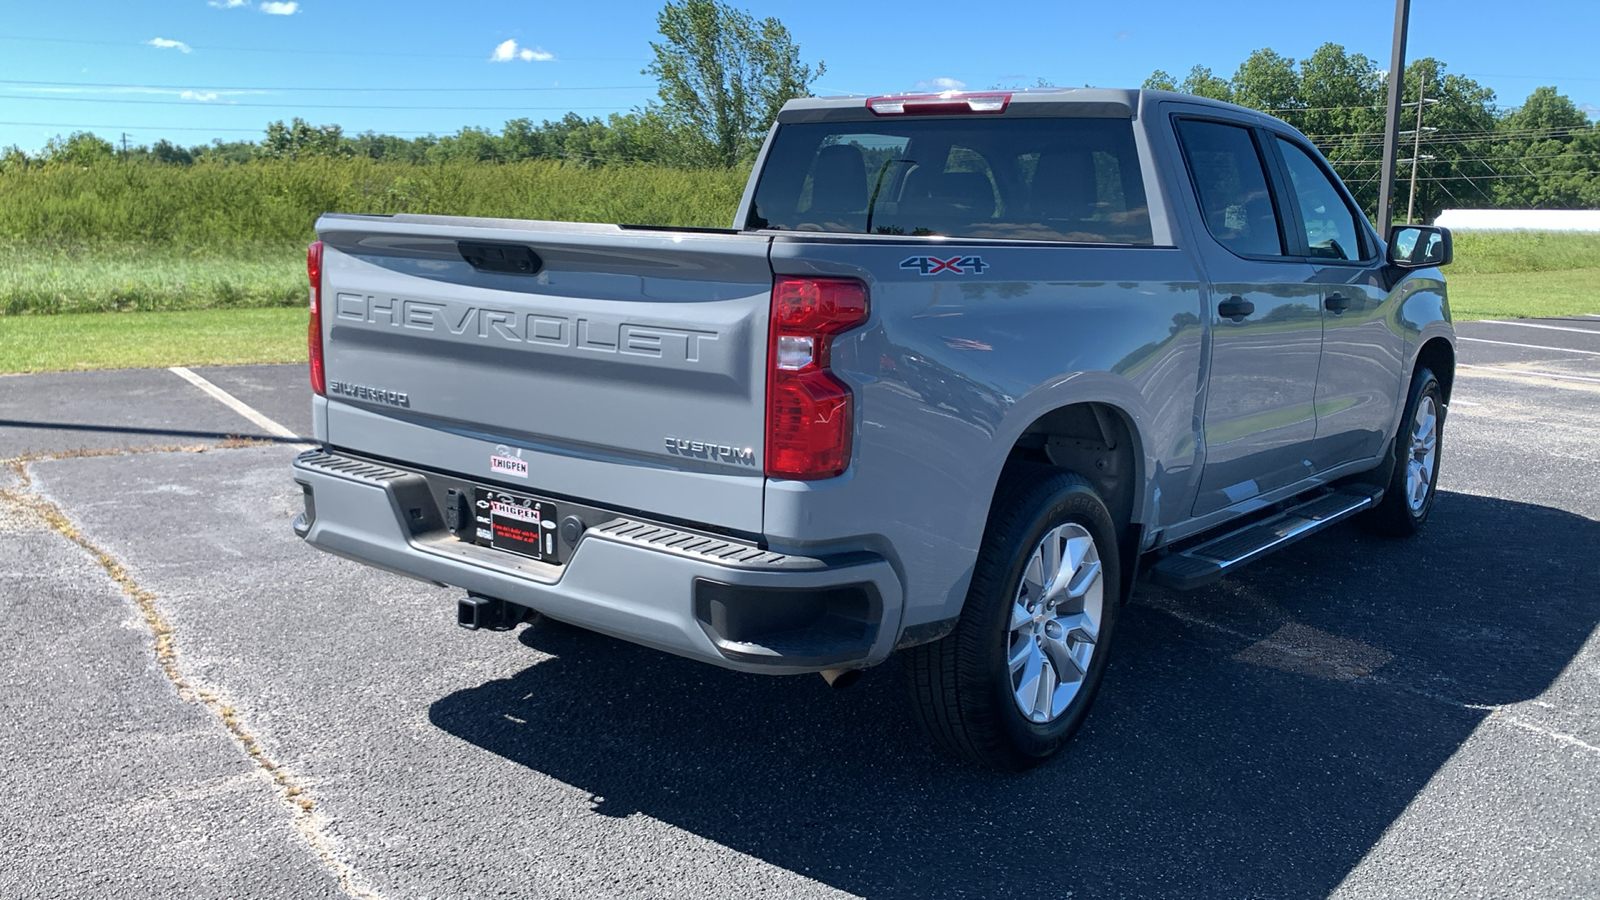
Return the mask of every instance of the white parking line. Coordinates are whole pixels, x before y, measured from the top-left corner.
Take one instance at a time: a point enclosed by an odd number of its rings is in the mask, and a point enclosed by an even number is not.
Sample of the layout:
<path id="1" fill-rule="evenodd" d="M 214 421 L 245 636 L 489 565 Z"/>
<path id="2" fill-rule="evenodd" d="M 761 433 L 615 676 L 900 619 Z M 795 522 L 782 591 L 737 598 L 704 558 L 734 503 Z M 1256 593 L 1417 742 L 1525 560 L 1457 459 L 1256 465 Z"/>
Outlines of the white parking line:
<path id="1" fill-rule="evenodd" d="M 1508 320 L 1482 320 L 1487 324 L 1500 324 L 1560 331 L 1573 332 L 1596 336 L 1600 336 L 1600 330 L 1573 327 L 1559 326 L 1528 322 Z"/>
<path id="2" fill-rule="evenodd" d="M 298 438 L 298 435 L 249 406 L 201 376 L 182 366 L 176 366 L 168 369 L 273 436 L 285 438 Z"/>
<path id="3" fill-rule="evenodd" d="M 1457 363 L 1457 369 L 1475 370 L 1483 372 L 1492 372 L 1503 375 L 1518 377 L 1532 377 L 1574 381 L 1595 384 L 1600 384 L 1600 377 L 1593 377 L 1517 369 L 1511 369 L 1500 366 L 1484 366 L 1463 364 Z"/>
<path id="4" fill-rule="evenodd" d="M 1458 341 L 1468 341 L 1472 342 L 1541 350 L 1596 356 L 1600 356 L 1600 351 L 1595 351 L 1527 344 L 1514 342 L 1500 341 L 1462 336 L 1458 336 Z"/>

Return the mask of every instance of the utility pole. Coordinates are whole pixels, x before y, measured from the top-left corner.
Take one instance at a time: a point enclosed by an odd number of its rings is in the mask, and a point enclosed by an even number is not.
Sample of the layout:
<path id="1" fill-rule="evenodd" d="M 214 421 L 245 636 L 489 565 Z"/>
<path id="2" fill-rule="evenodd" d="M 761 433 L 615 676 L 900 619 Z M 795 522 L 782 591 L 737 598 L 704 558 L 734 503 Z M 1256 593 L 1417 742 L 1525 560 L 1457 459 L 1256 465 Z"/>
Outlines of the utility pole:
<path id="1" fill-rule="evenodd" d="M 126 158 L 128 154 L 128 136 L 126 132 L 121 133 L 122 154 L 123 158 Z"/>
<path id="2" fill-rule="evenodd" d="M 1394 32 L 1388 87 L 1383 156 L 1380 175 L 1377 221 L 1379 232 L 1386 237 L 1392 218 L 1391 203 L 1396 163 L 1399 123 L 1402 101 L 1402 86 L 1404 71 L 1410 0 L 1396 0 Z"/>
<path id="3" fill-rule="evenodd" d="M 1426 104 L 1425 92 L 1426 84 L 1426 72 L 1421 75 L 1419 83 L 1419 98 L 1417 102 L 1417 112 L 1408 204 L 1406 224 L 1414 224 L 1414 205 L 1418 172 L 1422 158 L 1420 152 L 1420 137 L 1423 132 L 1422 123 L 1423 112 Z"/>

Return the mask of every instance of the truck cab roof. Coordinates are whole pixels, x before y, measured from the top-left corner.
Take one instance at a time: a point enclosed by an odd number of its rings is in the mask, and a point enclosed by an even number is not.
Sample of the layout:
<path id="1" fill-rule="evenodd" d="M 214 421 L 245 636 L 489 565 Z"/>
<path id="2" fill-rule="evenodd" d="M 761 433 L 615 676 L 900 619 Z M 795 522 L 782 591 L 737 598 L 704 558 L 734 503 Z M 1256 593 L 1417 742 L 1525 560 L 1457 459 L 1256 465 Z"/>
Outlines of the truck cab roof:
<path id="1" fill-rule="evenodd" d="M 940 109 L 921 113 L 925 115 L 967 114 L 1033 117 L 1136 118 L 1145 105 L 1163 101 L 1174 101 L 1196 106 L 1208 106 L 1272 123 L 1279 128 L 1293 127 L 1258 110 L 1226 102 L 1179 92 L 1143 89 L 1049 87 L 1008 90 L 893 93 L 873 96 L 858 94 L 800 98 L 788 101 L 777 118 L 781 124 L 828 121 L 868 121 L 908 114 L 884 112 L 900 100 L 912 105 L 933 104 Z M 999 109 L 960 109 L 956 106 L 963 101 L 983 101 L 992 98 L 1004 98 Z"/>

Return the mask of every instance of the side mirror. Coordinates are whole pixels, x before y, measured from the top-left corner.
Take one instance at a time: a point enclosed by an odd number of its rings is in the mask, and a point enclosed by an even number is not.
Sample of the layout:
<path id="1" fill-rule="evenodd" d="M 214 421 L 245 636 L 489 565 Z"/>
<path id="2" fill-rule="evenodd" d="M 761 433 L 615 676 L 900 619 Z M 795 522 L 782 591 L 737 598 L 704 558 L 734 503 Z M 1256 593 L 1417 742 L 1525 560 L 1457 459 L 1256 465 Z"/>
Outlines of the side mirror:
<path id="1" fill-rule="evenodd" d="M 1390 228 L 1387 253 L 1387 263 L 1397 267 L 1411 269 L 1446 265 L 1453 260 L 1451 233 L 1448 229 L 1435 226 L 1409 225 L 1395 225 Z"/>

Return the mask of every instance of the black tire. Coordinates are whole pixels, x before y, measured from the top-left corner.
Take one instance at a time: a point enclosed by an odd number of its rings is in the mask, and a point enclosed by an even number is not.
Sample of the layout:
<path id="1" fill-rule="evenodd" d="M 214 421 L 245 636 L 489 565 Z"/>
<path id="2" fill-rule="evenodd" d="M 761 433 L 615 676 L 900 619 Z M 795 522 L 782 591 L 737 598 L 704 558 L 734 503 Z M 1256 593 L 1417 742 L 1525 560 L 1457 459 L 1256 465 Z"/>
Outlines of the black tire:
<path id="1" fill-rule="evenodd" d="M 1083 477 L 1057 469 L 1034 465 L 1008 476 L 998 491 L 959 623 L 952 633 L 935 642 L 906 649 L 901 658 L 914 717 L 934 745 L 945 753 L 997 769 L 1020 770 L 1039 764 L 1055 754 L 1080 727 L 1102 681 L 1120 602 L 1120 563 L 1116 528 L 1104 502 Z M 1085 640 L 1088 631 L 1073 630 L 1077 649 L 1093 644 L 1071 700 L 1047 722 L 1030 721 L 1015 698 L 1010 656 L 1014 648 L 1021 654 L 1033 653 L 1026 641 L 1037 640 L 1041 656 L 1048 658 L 1045 637 L 1027 638 L 1026 628 L 1048 628 L 1052 619 L 1013 631 L 1011 616 L 1026 569 L 1047 535 L 1079 535 L 1078 528 L 1054 531 L 1071 522 L 1092 538 L 1099 560 L 1099 623 L 1093 642 Z M 1054 691 L 1040 690 L 1040 702 L 1052 707 L 1057 701 Z M 1070 642 L 1057 642 L 1048 649 L 1059 651 Z M 1076 580 L 1089 585 L 1092 575 L 1086 575 Z"/>
<path id="2" fill-rule="evenodd" d="M 1415 372 L 1394 445 L 1394 465 L 1382 499 L 1378 506 L 1358 517 L 1357 522 L 1370 533 L 1394 537 L 1408 537 L 1417 533 L 1425 524 L 1434 504 L 1440 462 L 1442 458 L 1442 429 L 1446 418 L 1441 385 L 1430 369 L 1423 367 Z M 1419 504 L 1412 502 L 1409 464 L 1415 455 L 1412 451 L 1412 440 L 1417 422 L 1417 411 L 1429 403 L 1434 412 L 1432 464 L 1426 478 L 1426 491 Z"/>

